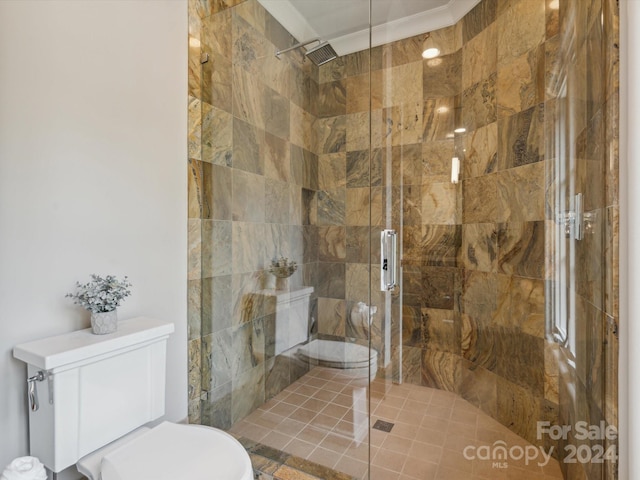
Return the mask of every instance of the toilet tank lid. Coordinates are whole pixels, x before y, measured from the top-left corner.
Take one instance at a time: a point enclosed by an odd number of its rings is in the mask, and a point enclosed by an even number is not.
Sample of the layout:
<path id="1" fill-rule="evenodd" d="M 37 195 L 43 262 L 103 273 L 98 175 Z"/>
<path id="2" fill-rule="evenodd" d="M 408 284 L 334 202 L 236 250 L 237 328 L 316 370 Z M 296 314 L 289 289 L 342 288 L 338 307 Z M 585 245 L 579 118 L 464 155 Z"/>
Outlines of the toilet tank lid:
<path id="1" fill-rule="evenodd" d="M 49 370 L 89 360 L 94 357 L 112 353 L 140 344 L 146 343 L 166 337 L 173 332 L 175 328 L 173 323 L 147 317 L 138 317 L 118 322 L 118 329 L 114 334 L 98 335 L 92 333 L 90 328 L 76 331 L 65 334 L 21 344 L 14 347 L 13 352 L 14 357 L 38 368 Z"/>
<path id="2" fill-rule="evenodd" d="M 259 292 L 263 295 L 276 297 L 278 303 L 297 300 L 299 298 L 306 296 L 310 296 L 314 291 L 314 286 L 302 286 L 300 287 L 295 287 L 288 290 L 280 290 L 266 289 Z"/>

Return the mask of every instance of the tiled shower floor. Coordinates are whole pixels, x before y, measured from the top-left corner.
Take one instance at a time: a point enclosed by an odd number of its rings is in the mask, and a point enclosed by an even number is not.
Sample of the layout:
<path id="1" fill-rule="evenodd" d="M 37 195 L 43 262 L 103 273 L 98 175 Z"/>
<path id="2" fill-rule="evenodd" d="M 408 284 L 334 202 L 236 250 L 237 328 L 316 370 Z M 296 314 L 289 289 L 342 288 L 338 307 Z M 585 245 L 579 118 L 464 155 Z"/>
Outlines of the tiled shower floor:
<path id="1" fill-rule="evenodd" d="M 372 426 L 378 419 L 395 424 L 389 433 L 371 429 L 371 480 L 470 480 L 491 479 L 546 480 L 562 478 L 557 461 L 551 460 L 546 467 L 509 461 L 507 468 L 493 468 L 491 460 L 467 460 L 463 455 L 463 449 L 469 445 L 491 445 L 498 440 L 506 442 L 508 448 L 517 445 L 524 446 L 528 443 L 466 401 L 448 392 L 408 384 L 396 385 L 377 379 L 371 385 Z M 335 369 L 316 367 L 233 427 L 230 432 L 365 480 L 369 455 L 366 389 L 362 380 L 355 380 Z"/>

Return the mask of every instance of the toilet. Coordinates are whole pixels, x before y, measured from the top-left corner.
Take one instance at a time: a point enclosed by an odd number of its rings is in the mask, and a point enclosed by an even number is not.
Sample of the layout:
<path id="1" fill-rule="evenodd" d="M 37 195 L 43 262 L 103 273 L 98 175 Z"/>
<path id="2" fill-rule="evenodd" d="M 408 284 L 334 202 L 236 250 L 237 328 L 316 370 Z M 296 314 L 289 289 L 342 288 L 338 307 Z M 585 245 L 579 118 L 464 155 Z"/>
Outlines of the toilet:
<path id="1" fill-rule="evenodd" d="M 95 335 L 88 329 L 18 345 L 13 350 L 14 357 L 28 364 L 30 454 L 38 458 L 50 470 L 57 473 L 75 464 L 80 472 L 91 480 L 173 480 L 183 478 L 193 480 L 253 480 L 253 470 L 248 453 L 236 439 L 222 430 L 206 426 L 178 424 L 165 421 L 157 425 L 153 422 L 165 414 L 166 343 L 174 328 L 174 324 L 146 317 L 139 317 L 118 323 L 118 332 L 106 335 Z"/>
<path id="2" fill-rule="evenodd" d="M 339 340 L 319 339 L 314 339 L 304 345 L 300 346 L 296 351 L 299 358 L 311 365 L 338 369 L 355 378 L 367 378 L 372 381 L 376 378 L 378 353 L 375 349 L 362 345 Z M 366 332 L 371 324 L 373 316 L 377 312 L 377 307 L 367 305 L 363 302 L 355 303 L 350 312 L 350 323 Z"/>

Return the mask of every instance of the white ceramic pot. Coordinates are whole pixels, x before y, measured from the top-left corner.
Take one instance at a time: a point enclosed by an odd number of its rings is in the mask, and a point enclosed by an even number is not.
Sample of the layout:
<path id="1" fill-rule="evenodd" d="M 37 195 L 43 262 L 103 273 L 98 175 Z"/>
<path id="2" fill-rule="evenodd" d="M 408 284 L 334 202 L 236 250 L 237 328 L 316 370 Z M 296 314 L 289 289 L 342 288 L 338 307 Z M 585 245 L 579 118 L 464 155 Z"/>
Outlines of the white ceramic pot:
<path id="1" fill-rule="evenodd" d="M 117 329 L 117 309 L 107 312 L 91 313 L 91 325 L 93 333 L 101 335 L 106 334 L 114 333 Z"/>

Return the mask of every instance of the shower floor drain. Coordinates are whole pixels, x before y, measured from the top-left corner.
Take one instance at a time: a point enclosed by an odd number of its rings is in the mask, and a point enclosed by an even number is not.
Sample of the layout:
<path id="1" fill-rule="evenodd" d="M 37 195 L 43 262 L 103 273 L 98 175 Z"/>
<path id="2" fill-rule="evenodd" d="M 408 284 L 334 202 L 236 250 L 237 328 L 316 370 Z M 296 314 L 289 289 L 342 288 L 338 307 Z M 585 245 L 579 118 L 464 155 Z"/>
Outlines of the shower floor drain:
<path id="1" fill-rule="evenodd" d="M 380 420 L 377 420 L 373 426 L 372 428 L 375 429 L 386 432 L 390 432 L 392 429 L 394 425 L 394 423 L 384 421 Z"/>

